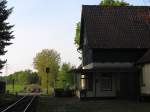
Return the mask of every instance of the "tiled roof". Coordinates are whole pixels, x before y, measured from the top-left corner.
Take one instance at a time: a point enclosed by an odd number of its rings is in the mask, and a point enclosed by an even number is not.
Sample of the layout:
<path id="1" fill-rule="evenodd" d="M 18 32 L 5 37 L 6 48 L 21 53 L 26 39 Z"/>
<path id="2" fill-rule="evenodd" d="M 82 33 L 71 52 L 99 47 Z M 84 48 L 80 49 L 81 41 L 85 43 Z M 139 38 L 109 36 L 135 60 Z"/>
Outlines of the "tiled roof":
<path id="1" fill-rule="evenodd" d="M 149 48 L 150 46 L 150 31 L 149 33 L 150 27 L 148 25 L 150 18 L 150 7 L 146 6 L 127 6 L 121 7 L 123 6 L 117 7 L 118 6 L 112 7 L 114 6 L 109 7 L 95 6 L 84 5 L 82 9 L 81 31 L 81 36 L 80 45 L 82 45 L 83 39 L 84 30 L 86 30 L 87 36 L 88 45 L 92 48 Z"/>
<path id="2" fill-rule="evenodd" d="M 150 63 L 150 49 L 149 49 L 142 58 L 139 59 L 137 63 L 139 64 Z"/>

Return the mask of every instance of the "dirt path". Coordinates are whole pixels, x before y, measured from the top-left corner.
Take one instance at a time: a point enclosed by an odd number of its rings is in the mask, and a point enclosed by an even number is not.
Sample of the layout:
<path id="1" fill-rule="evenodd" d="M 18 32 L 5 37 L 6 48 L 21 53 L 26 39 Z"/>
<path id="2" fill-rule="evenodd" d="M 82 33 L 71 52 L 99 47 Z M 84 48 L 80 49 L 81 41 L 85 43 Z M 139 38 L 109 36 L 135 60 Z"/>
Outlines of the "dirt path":
<path id="1" fill-rule="evenodd" d="M 39 104 L 37 108 L 37 112 L 66 112 L 67 106 L 70 105 L 74 105 L 79 102 L 79 100 L 75 98 L 55 98 L 43 96 L 42 95 L 39 99 Z"/>

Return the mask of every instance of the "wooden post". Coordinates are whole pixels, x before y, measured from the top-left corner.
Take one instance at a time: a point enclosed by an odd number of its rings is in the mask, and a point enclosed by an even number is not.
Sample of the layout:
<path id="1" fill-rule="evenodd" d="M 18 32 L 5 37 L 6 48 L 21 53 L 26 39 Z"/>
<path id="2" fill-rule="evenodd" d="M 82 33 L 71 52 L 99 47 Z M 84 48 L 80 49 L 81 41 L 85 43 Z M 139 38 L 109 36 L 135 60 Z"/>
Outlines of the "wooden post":
<path id="1" fill-rule="evenodd" d="M 15 91 L 14 90 L 15 80 L 13 78 L 12 83 L 12 88 L 14 94 Z"/>
<path id="2" fill-rule="evenodd" d="M 47 79 L 47 95 L 48 93 L 48 76 L 50 69 L 49 67 L 46 67 Z"/>

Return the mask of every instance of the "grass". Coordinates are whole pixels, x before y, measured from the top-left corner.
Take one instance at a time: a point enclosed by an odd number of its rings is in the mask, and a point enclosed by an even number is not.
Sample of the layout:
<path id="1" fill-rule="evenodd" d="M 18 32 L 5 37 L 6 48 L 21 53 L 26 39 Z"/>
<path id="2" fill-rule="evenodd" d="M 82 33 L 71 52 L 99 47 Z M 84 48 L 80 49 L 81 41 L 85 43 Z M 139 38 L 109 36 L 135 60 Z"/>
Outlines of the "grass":
<path id="1" fill-rule="evenodd" d="M 40 97 L 38 106 L 37 107 L 38 112 L 150 112 L 150 103 L 138 102 L 134 101 L 118 100 L 108 100 L 90 101 L 81 101 L 76 98 L 55 98 L 43 96 L 44 97 Z"/>
<path id="2" fill-rule="evenodd" d="M 31 92 L 32 90 L 32 89 L 36 88 L 40 88 L 40 86 L 36 84 L 25 85 L 21 85 L 17 84 L 14 86 L 14 92 L 13 89 L 13 85 L 9 84 L 10 85 L 6 85 L 6 91 L 9 91 L 9 93 L 24 92 Z M 49 89 L 49 95 L 51 95 L 51 89 Z M 47 91 L 43 91 L 43 94 L 47 94 L 45 92 Z M 25 87 L 26 89 L 27 90 L 24 89 Z"/>
<path id="3" fill-rule="evenodd" d="M 14 92 L 13 90 L 13 86 L 11 85 L 6 85 L 6 91 L 9 91 L 11 93 L 15 92 L 19 92 L 23 91 L 24 87 L 23 85 L 15 85 L 14 88 Z"/>

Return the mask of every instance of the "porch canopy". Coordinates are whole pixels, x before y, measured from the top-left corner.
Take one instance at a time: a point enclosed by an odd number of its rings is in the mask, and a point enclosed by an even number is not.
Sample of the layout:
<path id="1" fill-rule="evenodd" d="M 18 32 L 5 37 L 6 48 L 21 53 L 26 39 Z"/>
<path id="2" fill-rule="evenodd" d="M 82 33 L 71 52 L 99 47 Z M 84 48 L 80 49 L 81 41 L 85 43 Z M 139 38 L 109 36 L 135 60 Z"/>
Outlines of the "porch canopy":
<path id="1" fill-rule="evenodd" d="M 82 74 L 91 73 L 102 73 L 115 72 L 119 73 L 120 71 L 120 73 L 122 72 L 126 73 L 124 72 L 135 72 L 133 73 L 138 72 L 138 69 L 136 68 L 97 68 L 89 69 L 85 69 L 79 68 L 81 69 L 72 69 L 70 72 L 78 74 Z"/>

